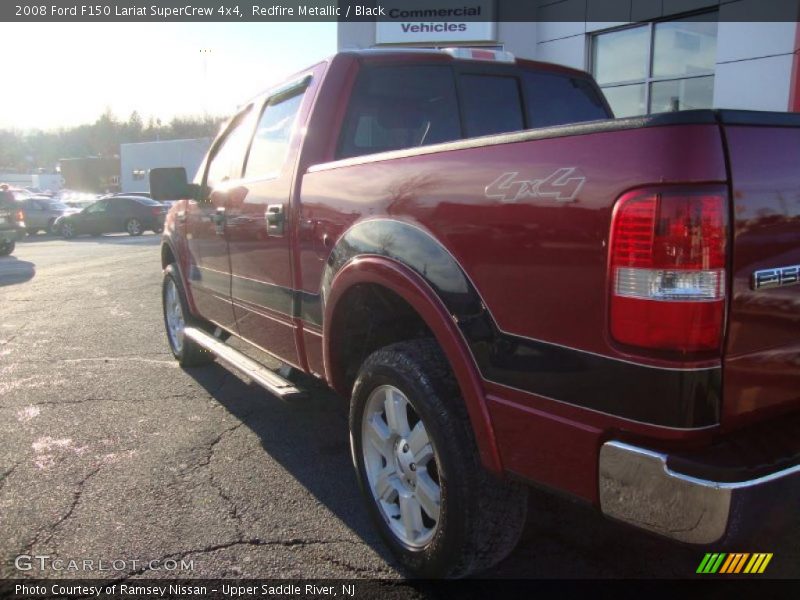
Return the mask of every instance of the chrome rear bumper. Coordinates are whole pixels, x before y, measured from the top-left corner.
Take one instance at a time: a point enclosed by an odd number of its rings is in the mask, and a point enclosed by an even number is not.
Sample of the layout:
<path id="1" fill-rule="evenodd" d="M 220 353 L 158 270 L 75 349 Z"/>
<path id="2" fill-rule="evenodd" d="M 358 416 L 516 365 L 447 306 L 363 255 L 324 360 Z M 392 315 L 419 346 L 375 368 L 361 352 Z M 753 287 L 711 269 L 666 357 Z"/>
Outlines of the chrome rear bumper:
<path id="1" fill-rule="evenodd" d="M 599 493 L 601 509 L 605 515 L 655 533 L 688 543 L 709 544 L 719 541 L 734 529 L 764 515 L 764 509 L 788 503 L 794 504 L 800 492 L 800 464 L 753 480 L 734 482 L 715 482 L 675 472 L 667 466 L 668 455 L 616 441 L 608 441 L 601 447 L 599 462 Z"/>

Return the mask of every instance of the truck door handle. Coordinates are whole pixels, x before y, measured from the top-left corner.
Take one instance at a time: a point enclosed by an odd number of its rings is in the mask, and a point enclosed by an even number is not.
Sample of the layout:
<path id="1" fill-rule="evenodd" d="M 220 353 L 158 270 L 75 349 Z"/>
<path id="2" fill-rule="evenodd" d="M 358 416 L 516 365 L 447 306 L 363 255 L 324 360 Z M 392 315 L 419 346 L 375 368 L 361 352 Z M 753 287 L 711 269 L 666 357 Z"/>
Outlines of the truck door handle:
<path id="1" fill-rule="evenodd" d="M 215 214 L 211 216 L 211 219 L 215 225 L 215 231 L 217 235 L 224 235 L 225 231 L 225 225 L 226 221 L 225 208 L 220 207 Z"/>
<path id="2" fill-rule="evenodd" d="M 274 235 L 279 236 L 284 234 L 285 224 L 284 204 L 272 204 L 267 207 L 265 216 L 267 231 L 268 235 Z"/>

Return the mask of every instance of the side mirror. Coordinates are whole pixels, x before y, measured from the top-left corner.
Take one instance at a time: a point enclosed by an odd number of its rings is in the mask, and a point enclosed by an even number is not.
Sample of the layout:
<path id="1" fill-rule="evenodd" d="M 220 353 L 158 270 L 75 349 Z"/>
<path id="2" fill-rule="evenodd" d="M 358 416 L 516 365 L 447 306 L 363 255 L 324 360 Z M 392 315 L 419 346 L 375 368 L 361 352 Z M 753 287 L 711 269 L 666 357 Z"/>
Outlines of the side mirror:
<path id="1" fill-rule="evenodd" d="M 157 201 L 188 199 L 196 199 L 198 186 L 188 183 L 185 167 L 174 167 L 172 168 L 154 168 L 150 170 L 149 177 L 151 198 Z"/>

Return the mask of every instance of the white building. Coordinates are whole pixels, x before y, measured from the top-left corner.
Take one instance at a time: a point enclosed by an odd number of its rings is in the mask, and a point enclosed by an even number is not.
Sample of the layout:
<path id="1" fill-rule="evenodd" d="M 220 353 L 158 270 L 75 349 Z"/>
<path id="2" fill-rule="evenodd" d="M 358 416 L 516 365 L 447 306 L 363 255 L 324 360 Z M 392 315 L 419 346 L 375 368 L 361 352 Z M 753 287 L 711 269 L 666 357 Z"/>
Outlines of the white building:
<path id="1" fill-rule="evenodd" d="M 338 49 L 408 46 L 425 47 L 480 46 L 506 50 L 518 57 L 557 63 L 593 73 L 618 117 L 694 108 L 728 108 L 777 111 L 800 110 L 800 95 L 794 92 L 800 85 L 798 54 L 798 22 L 743 22 L 747 15 L 763 9 L 765 0 L 602 0 L 559 0 L 539 3 L 537 22 L 458 22 L 458 16 L 446 23 L 403 22 L 402 15 L 384 22 L 351 22 L 338 24 Z M 454 4 L 482 6 L 484 14 L 497 18 L 493 0 L 458 1 Z M 613 13 L 621 21 L 571 20 L 576 14 L 604 18 Z M 433 0 L 425 6 L 447 7 L 455 5 L 449 0 Z"/>
<path id="2" fill-rule="evenodd" d="M 5 183 L 15 187 L 31 187 L 36 188 L 41 191 L 51 191 L 55 192 L 61 189 L 63 185 L 63 179 L 59 173 L 42 173 L 24 174 L 4 172 L 0 174 L 0 183 Z"/>
<path id="3" fill-rule="evenodd" d="M 191 139 L 121 144 L 120 148 L 121 192 L 149 192 L 149 172 L 151 168 L 168 167 L 184 167 L 190 179 L 194 176 L 211 144 L 211 139 L 207 138 Z"/>

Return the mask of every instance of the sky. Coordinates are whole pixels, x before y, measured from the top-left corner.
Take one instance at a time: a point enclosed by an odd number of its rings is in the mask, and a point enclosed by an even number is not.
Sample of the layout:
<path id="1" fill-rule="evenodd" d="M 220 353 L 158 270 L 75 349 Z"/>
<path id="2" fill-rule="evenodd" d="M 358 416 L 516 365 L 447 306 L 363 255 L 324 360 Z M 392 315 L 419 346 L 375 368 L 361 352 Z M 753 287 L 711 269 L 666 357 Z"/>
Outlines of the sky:
<path id="1" fill-rule="evenodd" d="M 288 76 L 336 52 L 336 23 L 28 23 L 16 24 L 2 23 L 0 27 L 0 56 L 4 56 L 0 86 L 0 128 L 47 130 L 94 122 L 108 107 L 120 120 L 126 120 L 135 109 L 146 122 L 150 116 L 167 121 L 175 115 L 229 115 L 237 105 Z"/>

